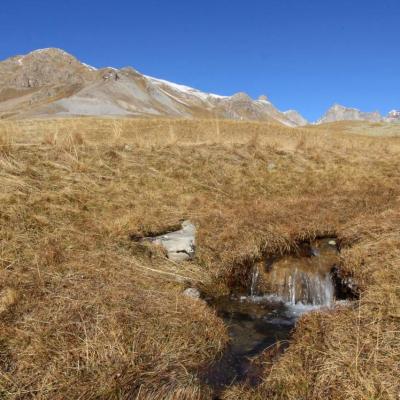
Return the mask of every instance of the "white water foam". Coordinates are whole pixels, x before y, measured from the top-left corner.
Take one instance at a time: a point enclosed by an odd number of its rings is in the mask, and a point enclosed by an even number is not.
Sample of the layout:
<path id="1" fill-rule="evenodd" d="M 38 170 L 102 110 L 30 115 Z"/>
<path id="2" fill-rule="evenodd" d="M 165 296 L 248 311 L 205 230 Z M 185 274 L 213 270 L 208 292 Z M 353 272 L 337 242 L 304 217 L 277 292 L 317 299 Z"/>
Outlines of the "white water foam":
<path id="1" fill-rule="evenodd" d="M 258 280 L 259 274 L 259 268 L 257 264 L 255 264 L 253 268 L 251 280 L 250 295 L 252 297 L 256 295 L 256 288 Z"/>

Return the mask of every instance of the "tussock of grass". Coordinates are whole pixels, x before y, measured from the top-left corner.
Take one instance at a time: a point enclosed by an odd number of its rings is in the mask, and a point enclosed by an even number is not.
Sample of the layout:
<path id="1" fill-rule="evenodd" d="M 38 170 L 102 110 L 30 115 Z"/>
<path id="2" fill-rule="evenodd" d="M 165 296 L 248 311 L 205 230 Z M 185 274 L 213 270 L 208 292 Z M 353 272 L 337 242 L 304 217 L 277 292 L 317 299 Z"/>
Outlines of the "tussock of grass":
<path id="1" fill-rule="evenodd" d="M 399 391 L 400 358 L 399 231 L 400 213 L 399 144 L 398 139 L 348 136 L 338 131 L 294 129 L 263 123 L 219 121 L 79 119 L 0 122 L 0 143 L 7 143 L 0 155 L 0 398 L 12 399 L 35 398 L 210 399 L 210 390 L 198 381 L 196 372 L 216 358 L 228 339 L 224 325 L 204 303 L 182 297 L 184 287 L 196 284 L 211 293 L 222 293 L 247 276 L 246 271 L 263 252 L 276 253 L 288 251 L 300 240 L 334 233 L 342 243 L 342 270 L 357 281 L 363 293 L 355 307 L 308 315 L 300 321 L 289 350 L 272 367 L 266 354 L 257 361 L 265 364 L 263 382 L 257 389 L 237 385 L 225 390 L 224 399 L 350 399 L 395 399 Z M 169 230 L 184 219 L 191 219 L 198 227 L 197 258 L 195 263 L 176 264 L 165 258 L 161 250 L 129 239 Z"/>

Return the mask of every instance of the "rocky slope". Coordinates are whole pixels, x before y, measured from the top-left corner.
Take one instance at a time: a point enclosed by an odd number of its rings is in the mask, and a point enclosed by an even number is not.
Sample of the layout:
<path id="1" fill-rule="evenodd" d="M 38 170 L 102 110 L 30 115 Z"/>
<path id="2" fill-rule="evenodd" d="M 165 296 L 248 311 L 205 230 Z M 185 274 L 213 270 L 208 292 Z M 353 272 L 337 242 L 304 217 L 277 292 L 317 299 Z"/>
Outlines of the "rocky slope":
<path id="1" fill-rule="evenodd" d="M 357 109 L 353 108 L 348 108 L 338 104 L 335 104 L 327 111 L 321 119 L 317 121 L 317 124 L 340 121 L 362 121 L 379 122 L 383 120 L 382 116 L 377 112 L 363 112 Z"/>
<path id="2" fill-rule="evenodd" d="M 325 113 L 323 117 L 315 123 L 318 124 L 341 121 L 359 121 L 380 122 L 384 122 L 393 123 L 400 122 L 400 110 L 393 110 L 389 112 L 387 116 L 382 116 L 378 111 L 372 112 L 363 112 L 357 109 L 353 108 L 348 108 L 338 104 L 335 104 Z"/>
<path id="3" fill-rule="evenodd" d="M 284 115 L 296 125 L 299 126 L 303 126 L 308 124 L 308 121 L 298 112 L 294 110 L 289 110 L 284 112 Z"/>
<path id="4" fill-rule="evenodd" d="M 140 73 L 132 68 L 115 69 L 111 68 L 96 69 L 81 62 L 71 55 L 59 49 L 43 49 L 34 51 L 24 56 L 12 57 L 0 63 L 0 117 L 57 116 L 91 115 L 148 116 L 195 117 L 213 117 L 243 120 L 259 120 L 277 122 L 290 126 L 306 125 L 307 121 L 295 111 L 281 112 L 264 96 L 255 101 L 243 92 L 232 96 L 221 96 L 200 91 L 196 89 L 147 76 Z"/>
<path id="5" fill-rule="evenodd" d="M 400 123 L 400 110 L 394 110 L 390 111 L 385 119 L 385 121 L 390 122 L 396 122 Z"/>

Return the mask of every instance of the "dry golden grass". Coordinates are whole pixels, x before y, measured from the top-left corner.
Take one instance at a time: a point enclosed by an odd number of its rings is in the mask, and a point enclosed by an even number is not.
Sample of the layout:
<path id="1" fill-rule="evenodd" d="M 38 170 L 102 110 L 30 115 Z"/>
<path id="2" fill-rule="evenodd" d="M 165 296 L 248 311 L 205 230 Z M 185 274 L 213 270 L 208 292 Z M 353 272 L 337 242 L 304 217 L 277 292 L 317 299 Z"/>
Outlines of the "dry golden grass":
<path id="1" fill-rule="evenodd" d="M 360 301 L 351 308 L 307 315 L 299 322 L 291 346 L 273 367 L 262 354 L 258 361 L 265 364 L 264 380 L 259 387 L 234 386 L 225 390 L 224 399 L 397 399 L 399 394 L 400 336 L 400 176 L 399 139 L 347 135 L 339 130 L 291 129 L 271 124 L 250 122 L 105 119 L 85 119 L 0 121 L 0 399 L 210 399 L 211 391 L 198 380 L 197 371 L 216 358 L 228 339 L 224 325 L 204 303 L 183 297 L 182 289 L 193 284 L 210 293 L 222 293 L 245 281 L 250 264 L 265 252 L 286 252 L 299 240 L 326 234 L 336 234 L 342 243 L 342 270 L 356 279 L 362 291 Z M 161 231 L 177 225 L 184 219 L 191 219 L 199 227 L 196 262 L 178 265 L 170 261 L 157 249 L 130 241 L 129 236 Z"/>
<path id="2" fill-rule="evenodd" d="M 379 122 L 357 121 L 340 121 L 336 122 L 329 123 L 313 126 L 309 126 L 308 129 L 320 131 L 331 132 L 339 132 L 348 134 L 359 135 L 365 135 L 383 137 L 400 137 L 400 123 Z"/>

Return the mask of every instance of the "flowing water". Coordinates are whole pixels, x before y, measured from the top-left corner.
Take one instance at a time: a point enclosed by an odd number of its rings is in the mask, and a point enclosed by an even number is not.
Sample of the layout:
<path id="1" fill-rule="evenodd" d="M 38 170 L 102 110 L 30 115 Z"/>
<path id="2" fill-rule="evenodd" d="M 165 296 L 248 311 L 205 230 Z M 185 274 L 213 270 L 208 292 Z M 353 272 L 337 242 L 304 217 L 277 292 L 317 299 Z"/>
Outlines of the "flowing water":
<path id="1" fill-rule="evenodd" d="M 209 304 L 215 308 L 218 314 L 226 323 L 230 337 L 230 343 L 220 358 L 202 374 L 202 379 L 214 389 L 216 400 L 225 387 L 236 382 L 245 382 L 250 385 L 254 385 L 258 383 L 259 372 L 250 359 L 270 347 L 279 343 L 279 351 L 283 351 L 287 347 L 290 334 L 299 316 L 306 312 L 333 305 L 335 298 L 335 289 L 331 274 L 332 269 L 337 265 L 338 257 L 338 251 L 335 239 L 327 238 L 300 246 L 296 254 L 284 256 L 277 259 L 266 259 L 252 267 L 250 284 L 247 295 L 239 294 L 209 300 Z"/>
<path id="2" fill-rule="evenodd" d="M 252 272 L 251 281 L 250 292 L 250 296 L 253 297 L 256 295 L 256 288 L 258 280 L 259 272 L 259 266 L 256 264 L 253 268 Z"/>

